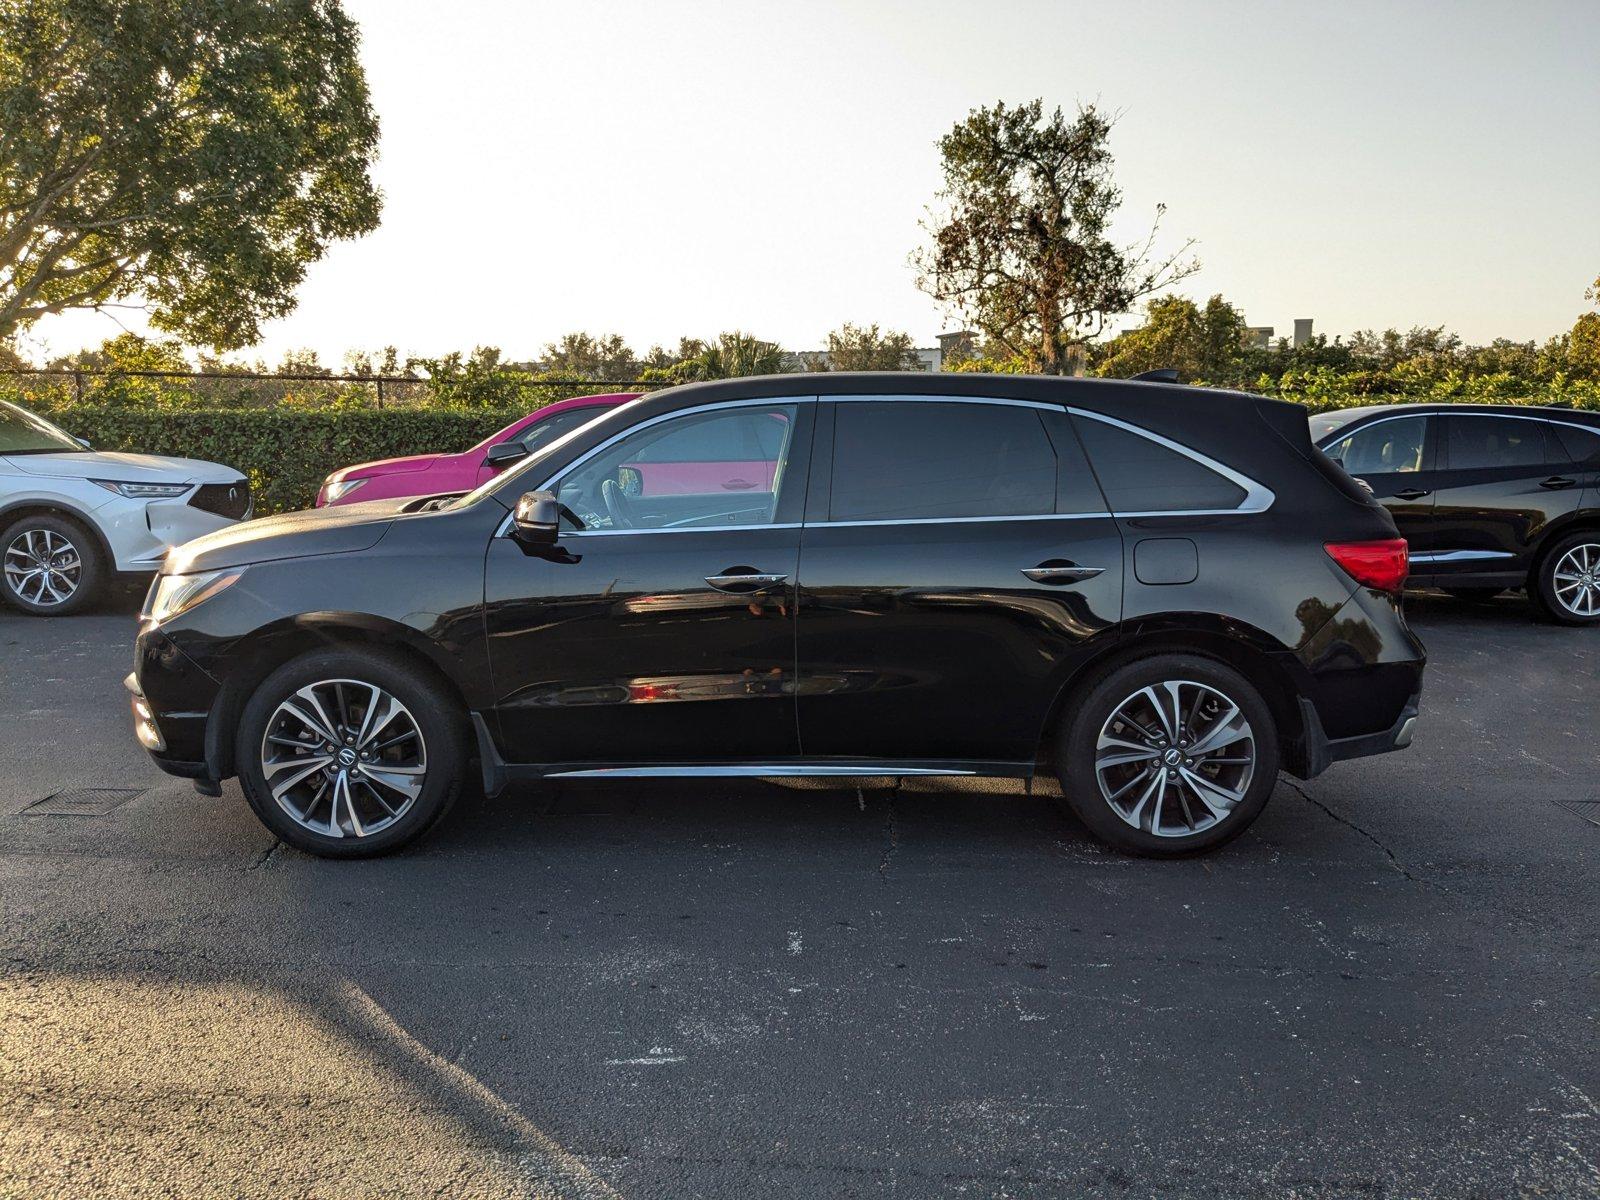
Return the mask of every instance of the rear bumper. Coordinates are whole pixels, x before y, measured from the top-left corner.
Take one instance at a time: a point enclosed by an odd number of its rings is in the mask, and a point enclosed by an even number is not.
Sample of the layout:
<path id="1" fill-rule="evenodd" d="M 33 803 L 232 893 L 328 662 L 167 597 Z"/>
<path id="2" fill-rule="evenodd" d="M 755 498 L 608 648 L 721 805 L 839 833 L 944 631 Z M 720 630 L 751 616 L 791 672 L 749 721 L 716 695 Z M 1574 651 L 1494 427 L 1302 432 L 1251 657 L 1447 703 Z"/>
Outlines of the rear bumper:
<path id="1" fill-rule="evenodd" d="M 1408 700 L 1391 726 L 1381 732 L 1338 738 L 1328 738 L 1314 704 L 1304 697 L 1299 700 L 1304 728 L 1302 771 L 1295 771 L 1303 778 L 1311 778 L 1323 772 L 1334 762 L 1386 753 L 1410 747 L 1420 712 L 1420 691 Z"/>

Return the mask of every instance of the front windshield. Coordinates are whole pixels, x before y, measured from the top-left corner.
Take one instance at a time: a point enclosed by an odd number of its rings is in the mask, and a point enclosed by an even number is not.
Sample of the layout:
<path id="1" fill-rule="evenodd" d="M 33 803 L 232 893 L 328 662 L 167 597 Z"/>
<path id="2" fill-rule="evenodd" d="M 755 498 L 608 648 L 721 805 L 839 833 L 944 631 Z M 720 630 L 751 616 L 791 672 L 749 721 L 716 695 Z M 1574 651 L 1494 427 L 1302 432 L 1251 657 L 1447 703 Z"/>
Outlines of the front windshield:
<path id="1" fill-rule="evenodd" d="M 481 484 L 477 488 L 461 497 L 454 506 L 465 507 L 502 488 L 506 489 L 505 507 L 513 507 L 515 498 L 520 492 L 534 487 L 544 479 L 538 473 L 538 464 L 548 461 L 552 454 L 559 452 L 573 436 L 597 421 L 630 412 L 641 397 L 610 408 L 599 409 L 603 416 L 595 416 L 536 449 L 513 467 Z M 527 477 L 530 470 L 534 472 L 533 477 Z"/>
<path id="2" fill-rule="evenodd" d="M 11 455 L 80 451 L 84 447 L 64 431 L 46 420 L 8 402 L 0 401 L 0 455 Z"/>

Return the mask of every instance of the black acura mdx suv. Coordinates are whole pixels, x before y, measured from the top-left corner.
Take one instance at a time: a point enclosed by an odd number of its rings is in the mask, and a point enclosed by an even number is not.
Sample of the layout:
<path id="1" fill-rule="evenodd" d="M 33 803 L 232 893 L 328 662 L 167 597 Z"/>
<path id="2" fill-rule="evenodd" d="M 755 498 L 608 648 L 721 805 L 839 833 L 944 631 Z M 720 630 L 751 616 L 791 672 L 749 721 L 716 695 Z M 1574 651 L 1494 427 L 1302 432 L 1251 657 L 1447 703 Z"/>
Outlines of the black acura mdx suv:
<path id="1" fill-rule="evenodd" d="M 475 761 L 489 795 L 513 781 L 553 777 L 1029 775 L 1051 766 L 1073 810 L 1106 842 L 1154 856 L 1208 849 L 1237 836 L 1263 809 L 1280 768 L 1307 778 L 1336 760 L 1405 747 L 1416 719 L 1424 655 L 1397 602 L 1407 555 L 1388 512 L 1313 446 L 1303 408 L 1250 395 L 1148 383 L 997 376 L 840 373 L 733 380 L 680 387 L 621 405 L 462 498 L 382 501 L 254 521 L 175 550 L 146 602 L 130 686 L 137 734 L 160 766 L 207 789 L 236 774 L 256 814 L 284 841 L 317 855 L 358 856 L 396 849 L 443 816 Z"/>
<path id="2" fill-rule="evenodd" d="M 1387 507 L 1410 546 L 1411 582 L 1440 588 L 1465 600 L 1486 600 L 1509 588 L 1524 588 L 1538 611 L 1553 621 L 1571 625 L 1600 624 L 1600 414 L 1556 408 L 1497 405 L 1401 404 L 1346 409 L 1310 418 L 1316 442 Z"/>

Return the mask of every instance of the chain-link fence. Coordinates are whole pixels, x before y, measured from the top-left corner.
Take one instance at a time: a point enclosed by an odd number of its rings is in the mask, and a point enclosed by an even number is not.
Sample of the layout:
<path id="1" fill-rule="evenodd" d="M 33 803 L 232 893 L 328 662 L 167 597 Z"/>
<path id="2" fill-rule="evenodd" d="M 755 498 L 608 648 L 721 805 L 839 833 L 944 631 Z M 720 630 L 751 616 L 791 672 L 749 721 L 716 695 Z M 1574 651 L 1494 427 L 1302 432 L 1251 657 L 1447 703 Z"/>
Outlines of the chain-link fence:
<path id="1" fill-rule="evenodd" d="M 671 385 L 659 381 L 585 380 L 507 369 L 440 380 L 417 376 L 263 373 L 242 371 L 188 372 L 149 370 L 43 369 L 16 368 L 0 371 L 0 396 L 30 408 L 51 409 L 82 406 L 257 409 L 283 406 L 384 409 L 448 408 L 455 409 L 532 408 L 558 400 L 599 393 L 649 391 Z"/>

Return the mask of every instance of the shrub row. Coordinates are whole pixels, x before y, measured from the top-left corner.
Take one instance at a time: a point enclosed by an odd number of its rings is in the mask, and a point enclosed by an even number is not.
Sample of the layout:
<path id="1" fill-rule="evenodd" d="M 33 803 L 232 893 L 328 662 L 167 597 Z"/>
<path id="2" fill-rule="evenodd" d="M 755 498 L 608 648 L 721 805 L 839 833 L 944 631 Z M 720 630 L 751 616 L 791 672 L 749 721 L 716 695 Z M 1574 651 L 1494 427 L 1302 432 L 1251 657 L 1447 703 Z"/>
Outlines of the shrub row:
<path id="1" fill-rule="evenodd" d="M 334 469 L 360 462 L 405 455 L 463 451 L 523 415 L 525 410 L 468 412 L 423 410 L 148 410 L 84 407 L 53 413 L 51 418 L 74 435 L 88 439 L 96 449 L 171 455 L 208 460 L 235 467 L 249 477 L 259 515 L 311 507 L 322 480 Z"/>

